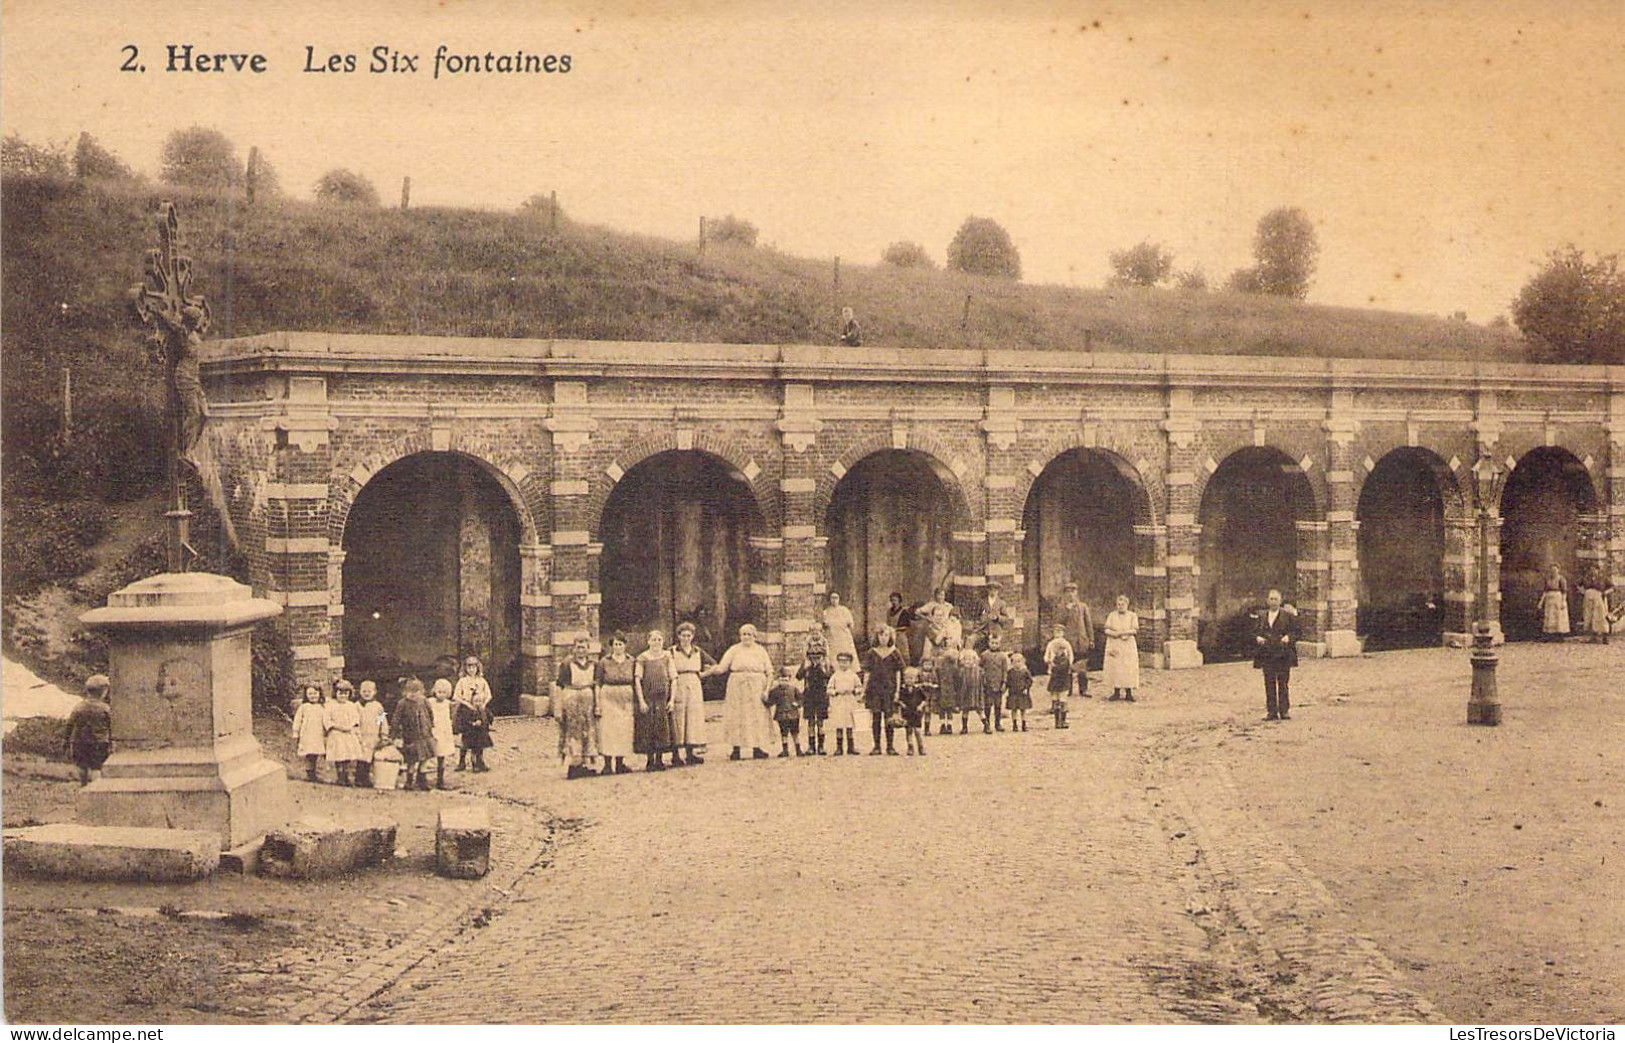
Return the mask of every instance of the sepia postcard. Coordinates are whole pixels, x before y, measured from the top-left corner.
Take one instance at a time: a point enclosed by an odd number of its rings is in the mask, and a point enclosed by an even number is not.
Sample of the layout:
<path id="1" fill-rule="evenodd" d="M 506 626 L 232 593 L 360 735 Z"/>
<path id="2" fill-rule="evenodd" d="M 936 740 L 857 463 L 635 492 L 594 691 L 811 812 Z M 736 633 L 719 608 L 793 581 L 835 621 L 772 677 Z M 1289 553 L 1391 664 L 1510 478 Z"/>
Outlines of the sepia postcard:
<path id="1" fill-rule="evenodd" d="M 3 1012 L 15 1038 L 156 1040 L 213 1025 L 1090 1025 L 1447 1027 L 1450 1040 L 1612 1040 L 1625 1011 L 1625 361 L 1625 9 L 1615 0 L 1270 0 L 518 3 L 502 0 L 6 3 L 0 13 L 0 373 L 3 655 Z"/>

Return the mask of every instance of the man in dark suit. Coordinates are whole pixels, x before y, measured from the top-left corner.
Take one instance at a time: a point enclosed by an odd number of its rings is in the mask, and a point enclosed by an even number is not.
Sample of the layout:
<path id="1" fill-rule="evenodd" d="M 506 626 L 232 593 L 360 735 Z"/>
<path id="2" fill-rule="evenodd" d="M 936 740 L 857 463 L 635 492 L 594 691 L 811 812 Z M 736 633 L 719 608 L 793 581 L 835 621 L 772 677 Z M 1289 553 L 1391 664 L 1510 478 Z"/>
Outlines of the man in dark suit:
<path id="1" fill-rule="evenodd" d="M 1277 590 L 1269 590 L 1267 600 L 1267 608 L 1256 616 L 1254 667 L 1263 670 L 1267 710 L 1266 720 L 1289 720 L 1289 680 L 1291 668 L 1298 664 L 1296 611 L 1283 603 L 1282 594 Z"/>

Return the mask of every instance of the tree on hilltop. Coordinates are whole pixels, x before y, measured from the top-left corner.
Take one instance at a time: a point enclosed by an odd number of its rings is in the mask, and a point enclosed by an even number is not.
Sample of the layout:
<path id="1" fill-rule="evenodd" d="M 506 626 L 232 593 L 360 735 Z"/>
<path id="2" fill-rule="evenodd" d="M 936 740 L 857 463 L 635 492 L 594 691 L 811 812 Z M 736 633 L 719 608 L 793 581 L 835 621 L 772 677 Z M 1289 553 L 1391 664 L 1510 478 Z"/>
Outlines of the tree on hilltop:
<path id="1" fill-rule="evenodd" d="M 233 143 L 220 131 L 199 125 L 172 132 L 163 145 L 160 160 L 160 179 L 169 184 L 211 191 L 219 191 L 237 187 L 243 182 L 244 168 Z"/>
<path id="2" fill-rule="evenodd" d="M 1589 262 L 1582 251 L 1571 245 L 1550 253 L 1544 265 L 1523 288 L 1511 305 L 1512 319 L 1530 343 L 1537 358 L 1564 363 L 1625 364 L 1625 273 L 1620 272 L 1617 255 L 1600 256 Z"/>
<path id="3" fill-rule="evenodd" d="M 131 180 L 134 176 L 130 168 L 104 147 L 88 132 L 81 132 L 76 145 L 73 162 L 75 176 L 81 179 Z"/>
<path id="4" fill-rule="evenodd" d="M 1270 211 L 1259 220 L 1255 234 L 1254 245 L 1258 291 L 1264 294 L 1302 299 L 1305 295 L 1317 266 L 1319 247 L 1313 224 L 1301 209 L 1283 207 Z"/>
<path id="5" fill-rule="evenodd" d="M 1109 262 L 1113 270 L 1113 281 L 1122 284 L 1150 287 L 1167 280 L 1173 273 L 1174 257 L 1159 244 L 1145 240 L 1126 250 L 1114 250 L 1109 255 Z"/>
<path id="6" fill-rule="evenodd" d="M 1019 280 L 1022 273 L 1019 254 L 1007 231 L 994 220 L 973 216 L 966 218 L 947 249 L 948 268 L 974 274 Z"/>

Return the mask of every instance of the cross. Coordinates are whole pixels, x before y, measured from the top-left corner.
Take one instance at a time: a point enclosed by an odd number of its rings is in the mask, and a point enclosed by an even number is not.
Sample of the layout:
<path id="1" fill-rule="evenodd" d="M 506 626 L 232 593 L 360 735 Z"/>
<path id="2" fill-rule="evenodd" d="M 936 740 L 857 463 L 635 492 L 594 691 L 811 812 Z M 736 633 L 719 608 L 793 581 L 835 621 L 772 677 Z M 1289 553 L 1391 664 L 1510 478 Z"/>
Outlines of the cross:
<path id="1" fill-rule="evenodd" d="M 211 322 L 206 298 L 189 293 L 193 271 L 193 259 L 183 254 L 176 206 L 167 199 L 160 204 L 158 219 L 159 248 L 146 250 L 143 282 L 130 288 L 129 295 L 137 319 L 148 328 L 148 347 L 154 361 L 166 365 L 167 419 L 171 434 L 166 453 L 166 478 L 170 486 L 170 507 L 167 512 L 166 560 L 168 572 L 184 572 L 190 559 L 198 556 L 188 542 L 191 512 L 187 509 L 185 484 L 181 466 L 200 436 L 207 409 L 198 370 L 198 347 Z"/>
<path id="2" fill-rule="evenodd" d="M 199 334 L 206 332 L 209 324 L 208 304 L 205 297 L 189 295 L 193 265 L 192 258 L 181 253 L 182 245 L 177 209 L 171 201 L 165 200 L 160 205 L 157 223 L 160 247 L 146 250 L 144 282 L 131 288 L 129 294 L 139 320 L 153 329 L 149 338 L 158 342 L 154 347 L 162 348 L 162 342 L 171 332 L 185 329 L 184 309 L 189 306 L 202 310 L 204 318 L 198 329 Z"/>

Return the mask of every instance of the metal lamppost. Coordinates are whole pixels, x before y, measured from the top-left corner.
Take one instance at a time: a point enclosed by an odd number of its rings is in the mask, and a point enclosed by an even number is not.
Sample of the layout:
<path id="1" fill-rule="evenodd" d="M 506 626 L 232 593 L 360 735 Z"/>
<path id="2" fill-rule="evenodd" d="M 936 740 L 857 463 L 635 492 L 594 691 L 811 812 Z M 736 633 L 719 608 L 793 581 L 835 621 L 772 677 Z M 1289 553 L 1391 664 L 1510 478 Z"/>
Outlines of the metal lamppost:
<path id="1" fill-rule="evenodd" d="M 1502 476 L 1491 457 L 1484 453 L 1472 469 L 1479 524 L 1478 583 L 1478 608 L 1473 628 L 1473 646 L 1470 654 L 1472 680 L 1467 719 L 1469 724 L 1495 726 L 1501 722 L 1501 707 L 1498 700 L 1496 673 L 1499 658 L 1493 647 L 1493 629 L 1490 622 L 1489 548 L 1492 519 L 1491 506 L 1495 500 Z"/>

